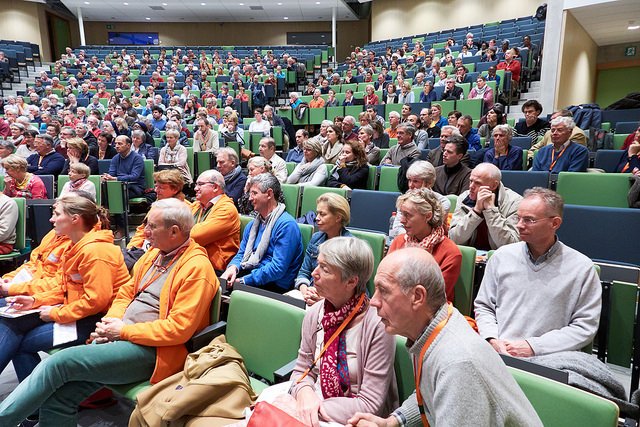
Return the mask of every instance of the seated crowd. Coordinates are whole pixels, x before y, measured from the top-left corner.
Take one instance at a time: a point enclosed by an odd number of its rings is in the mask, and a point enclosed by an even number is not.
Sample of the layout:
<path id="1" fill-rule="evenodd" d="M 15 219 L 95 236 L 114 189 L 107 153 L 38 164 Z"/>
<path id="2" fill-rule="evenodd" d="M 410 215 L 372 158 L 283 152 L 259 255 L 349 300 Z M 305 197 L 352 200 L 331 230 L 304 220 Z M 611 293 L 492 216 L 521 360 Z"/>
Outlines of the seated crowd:
<path id="1" fill-rule="evenodd" d="M 67 50 L 59 65 L 81 64 L 80 95 L 94 101 L 85 109 L 33 97 L 37 103 L 4 108 L 10 134 L 0 144 L 4 191 L 0 198 L 0 254 L 12 251 L 18 215 L 11 197 L 50 198 L 40 175 L 70 176 L 54 206 L 52 228 L 25 264 L 1 277 L 0 294 L 17 311 L 37 309 L 37 313 L 19 318 L 0 318 L 0 364 L 13 362 L 20 383 L 0 405 L 0 426 L 40 419 L 41 425 L 76 425 L 78 404 L 104 386 L 150 380 L 154 385 L 182 370 L 188 353 L 186 342 L 209 323 L 209 306 L 223 281 L 228 290 L 242 284 L 306 301 L 298 358 L 289 383 L 278 388 L 275 403 L 309 426 L 322 420 L 349 425 L 543 425 L 498 354 L 527 357 L 579 350 L 592 342 L 599 324 L 601 304 L 599 279 L 591 260 L 559 241 L 555 231 L 562 225 L 563 197 L 539 186 L 519 195 L 503 185 L 501 170 L 522 170 L 523 152 L 510 144 L 514 135 L 528 136 L 540 146 L 531 168 L 550 172 L 587 170 L 588 152 L 568 110 L 555 112 L 550 123 L 538 117 L 543 110 L 537 100 L 524 103 L 525 121 L 511 129 L 500 104 L 491 104 L 476 130 L 471 117 L 454 111 L 445 118 L 438 103 L 413 115 L 410 107 L 388 114 L 389 128 L 373 107 L 380 99 L 367 90 L 368 106 L 357 118 L 349 115 L 322 122 L 316 136 L 298 128 L 288 153 L 280 155 L 269 129 L 285 125 L 271 105 L 256 107 L 250 132 L 262 132 L 257 153 L 248 154 L 233 96 L 221 114 L 211 103 L 186 95 L 167 99 L 153 93 L 167 69 L 175 75 L 175 63 L 119 53 L 104 64 Z M 328 191 L 316 199 L 315 231 L 305 248 L 300 228 L 284 203 L 284 184 L 366 190 L 370 166 L 399 167 L 397 211 L 389 233 L 393 240 L 374 277 L 374 257 L 370 246 L 347 230 L 351 214 L 346 198 Z M 111 160 L 102 181 L 126 181 L 129 198 L 146 197 L 151 207 L 126 248 L 118 249 L 107 211 L 95 203 L 96 188 L 89 178 L 97 173 L 98 160 Z M 489 259 L 475 304 L 477 330 L 453 305 L 463 260 L 458 244 L 497 252 Z M 417 388 L 412 396 L 400 403 L 394 370 L 395 335 L 406 337 L 406 349 L 413 359 Z M 151 85 L 141 97 L 122 98 L 104 91 L 102 76 L 115 76 L 118 85 L 139 88 L 126 71 L 156 65 Z M 252 81 L 251 96 L 261 100 L 258 77 L 275 58 L 255 56 L 255 70 L 241 65 L 240 59 L 216 56 L 208 73 L 224 61 Z M 186 161 L 186 146 L 213 153 L 217 166 L 194 177 Z M 415 103 L 409 82 L 395 84 L 383 74 L 384 102 Z M 314 83 L 311 109 L 327 107 L 322 96 L 342 82 L 339 75 Z M 638 170 L 640 127 L 624 152 L 622 172 Z M 189 86 L 207 83 L 196 70 L 191 51 L 184 56 Z M 454 82 L 465 79 L 463 70 L 444 81 L 446 98 L 461 99 Z M 157 164 L 153 190 L 145 187 L 145 158 Z M 55 338 L 58 326 L 72 322 L 76 337 L 62 342 Z M 440 63 L 416 47 L 409 69 L 418 55 L 439 70 Z M 482 75 L 472 96 L 485 98 L 489 89 Z M 429 138 L 440 138 L 440 145 L 421 159 Z M 493 147 L 481 147 L 480 134 L 494 137 Z M 37 351 L 64 349 L 41 361 Z M 502 54 L 509 68 L 517 51 L 507 50 Z M 295 70 L 296 59 L 285 56 L 282 67 Z M 431 102 L 432 83 L 424 81 L 424 98 Z M 166 129 L 160 151 L 154 150 L 154 140 Z M 459 197 L 451 216 L 449 194 Z M 251 217 L 241 234 L 241 213 Z M 366 284 L 373 278 L 376 293 L 369 295 Z M 116 216 L 116 234 L 123 233 L 121 218 Z M 291 108 L 297 108 L 298 94 L 291 94 Z M 109 96 L 107 111 L 99 101 Z M 374 57 L 375 66 L 388 67 Z M 496 53 L 487 45 L 488 58 Z M 197 129 L 191 138 L 190 123 Z"/>

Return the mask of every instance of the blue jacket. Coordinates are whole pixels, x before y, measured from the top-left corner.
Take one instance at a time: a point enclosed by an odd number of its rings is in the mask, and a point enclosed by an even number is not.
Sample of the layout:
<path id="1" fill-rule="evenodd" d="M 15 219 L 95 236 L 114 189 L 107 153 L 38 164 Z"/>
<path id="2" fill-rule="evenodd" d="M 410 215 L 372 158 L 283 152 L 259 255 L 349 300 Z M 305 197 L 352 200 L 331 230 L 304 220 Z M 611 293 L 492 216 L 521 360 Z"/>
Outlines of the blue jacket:
<path id="1" fill-rule="evenodd" d="M 234 204 L 238 205 L 238 201 L 243 194 L 245 185 L 247 180 L 247 178 L 244 174 L 240 173 L 236 177 L 233 181 L 225 183 L 225 192 L 227 196 L 234 200 Z"/>
<path id="2" fill-rule="evenodd" d="M 483 161 L 488 163 L 492 163 L 501 170 L 514 170 L 521 171 L 523 164 L 523 151 L 521 147 L 509 145 L 507 155 L 495 159 L 495 148 L 491 148 L 485 153 Z"/>
<path id="3" fill-rule="evenodd" d="M 56 176 L 60 174 L 65 164 L 65 158 L 60 154 L 54 151 L 44 156 L 40 162 L 40 155 L 36 153 L 31 155 L 27 158 L 27 171 L 37 175 L 54 175 Z"/>
<path id="4" fill-rule="evenodd" d="M 108 174 L 111 176 L 116 177 L 118 181 L 123 181 L 128 183 L 130 187 L 136 187 L 141 191 L 145 191 L 145 170 L 143 158 L 138 154 L 134 152 L 130 152 L 128 156 L 124 158 L 119 154 L 113 157 L 111 161 Z"/>
<path id="5" fill-rule="evenodd" d="M 419 101 L 422 103 L 433 102 L 437 101 L 437 96 L 436 92 L 433 90 L 428 93 L 430 94 L 424 94 L 426 93 L 422 92 L 421 91 Z"/>
<path id="6" fill-rule="evenodd" d="M 481 141 L 476 128 L 471 128 L 469 132 L 466 137 L 466 139 L 469 145 L 469 149 L 474 150 L 479 150 L 482 148 Z"/>
<path id="7" fill-rule="evenodd" d="M 258 267 L 252 270 L 250 274 L 244 276 L 245 284 L 249 286 L 259 286 L 270 282 L 274 282 L 285 291 L 291 289 L 302 259 L 303 247 L 300 229 L 298 225 L 290 214 L 284 212 L 276 221 L 273 228 L 268 248 Z M 238 252 L 229 265 L 235 265 L 239 270 L 246 248 L 247 243 L 254 219 L 245 228 Z M 257 248 L 263 234 L 265 226 L 261 224 L 254 245 L 253 249 Z"/>
<path id="8" fill-rule="evenodd" d="M 151 146 L 143 142 L 140 146 L 137 152 L 143 159 L 148 159 L 153 160 L 155 164 L 156 163 L 158 162 L 159 150 L 155 149 L 157 148 L 153 146 Z"/>
<path id="9" fill-rule="evenodd" d="M 298 149 L 297 145 L 295 148 L 290 149 L 288 153 L 287 152 L 286 162 L 290 162 L 299 163 L 304 159 L 304 154 L 302 149 Z"/>
<path id="10" fill-rule="evenodd" d="M 553 143 L 538 150 L 533 163 L 533 171 L 549 171 L 553 173 L 558 173 L 562 171 L 579 172 L 585 172 L 588 166 L 589 156 L 588 150 L 586 147 L 571 141 L 565 151 L 560 157 L 554 155 L 554 160 L 557 160 L 553 168 L 549 170 L 552 163 L 551 157 L 554 149 Z"/>
<path id="11" fill-rule="evenodd" d="M 313 281 L 312 272 L 317 266 L 317 259 L 319 251 L 319 246 L 327 240 L 327 234 L 321 231 L 317 231 L 312 236 L 305 252 L 305 256 L 295 281 L 295 288 L 298 289 L 302 285 L 313 286 Z M 349 231 L 344 228 L 342 228 L 340 235 L 342 237 L 354 237 Z"/>

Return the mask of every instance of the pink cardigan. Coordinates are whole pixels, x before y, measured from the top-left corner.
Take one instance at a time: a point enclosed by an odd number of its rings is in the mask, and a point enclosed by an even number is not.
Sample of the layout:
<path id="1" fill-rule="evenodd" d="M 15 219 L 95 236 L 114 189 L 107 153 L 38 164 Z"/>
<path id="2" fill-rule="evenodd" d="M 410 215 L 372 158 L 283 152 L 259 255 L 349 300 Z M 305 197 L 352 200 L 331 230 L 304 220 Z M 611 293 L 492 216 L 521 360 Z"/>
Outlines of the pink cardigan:
<path id="1" fill-rule="evenodd" d="M 386 334 L 385 329 L 378 316 L 374 307 L 369 307 L 361 323 L 361 338 L 357 348 L 358 365 L 359 371 L 357 376 L 361 381 L 357 395 L 353 397 L 331 398 L 324 400 L 324 407 L 333 421 L 343 424 L 357 412 L 371 413 L 380 416 L 385 417 L 398 407 L 398 396 L 394 368 L 395 346 L 395 336 Z M 301 343 L 295 368 L 290 379 L 295 382 L 313 362 L 316 348 L 316 337 L 319 314 L 323 307 L 323 300 L 308 308 L 303 321 Z M 317 377 L 312 370 L 292 391 L 294 398 L 303 386 L 315 387 Z"/>

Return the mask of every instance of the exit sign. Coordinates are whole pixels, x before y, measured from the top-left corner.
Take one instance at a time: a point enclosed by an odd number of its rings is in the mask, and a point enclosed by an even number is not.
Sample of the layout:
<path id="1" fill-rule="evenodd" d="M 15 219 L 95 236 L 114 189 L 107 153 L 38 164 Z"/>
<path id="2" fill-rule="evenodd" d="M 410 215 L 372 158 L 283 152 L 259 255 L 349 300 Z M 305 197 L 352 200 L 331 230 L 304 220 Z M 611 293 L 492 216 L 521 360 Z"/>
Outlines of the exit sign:
<path id="1" fill-rule="evenodd" d="M 110 30 L 114 29 L 114 25 L 110 24 L 108 24 L 107 23 L 106 28 Z"/>
<path id="2" fill-rule="evenodd" d="M 625 56 L 635 56 L 636 54 L 636 46 L 628 46 L 630 47 L 626 47 L 625 52 Z"/>

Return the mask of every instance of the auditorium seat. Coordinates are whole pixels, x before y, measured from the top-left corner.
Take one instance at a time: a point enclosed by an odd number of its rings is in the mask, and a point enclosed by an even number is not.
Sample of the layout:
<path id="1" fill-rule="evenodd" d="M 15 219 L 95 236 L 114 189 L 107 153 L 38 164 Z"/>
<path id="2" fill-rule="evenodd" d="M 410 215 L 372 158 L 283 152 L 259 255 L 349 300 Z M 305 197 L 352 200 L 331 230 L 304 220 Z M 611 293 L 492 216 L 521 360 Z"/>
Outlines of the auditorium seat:
<path id="1" fill-rule="evenodd" d="M 630 188 L 629 174 L 604 173 L 561 172 L 558 177 L 557 190 L 564 198 L 565 204 L 573 204 L 623 208 L 628 207 L 627 195 Z"/>

